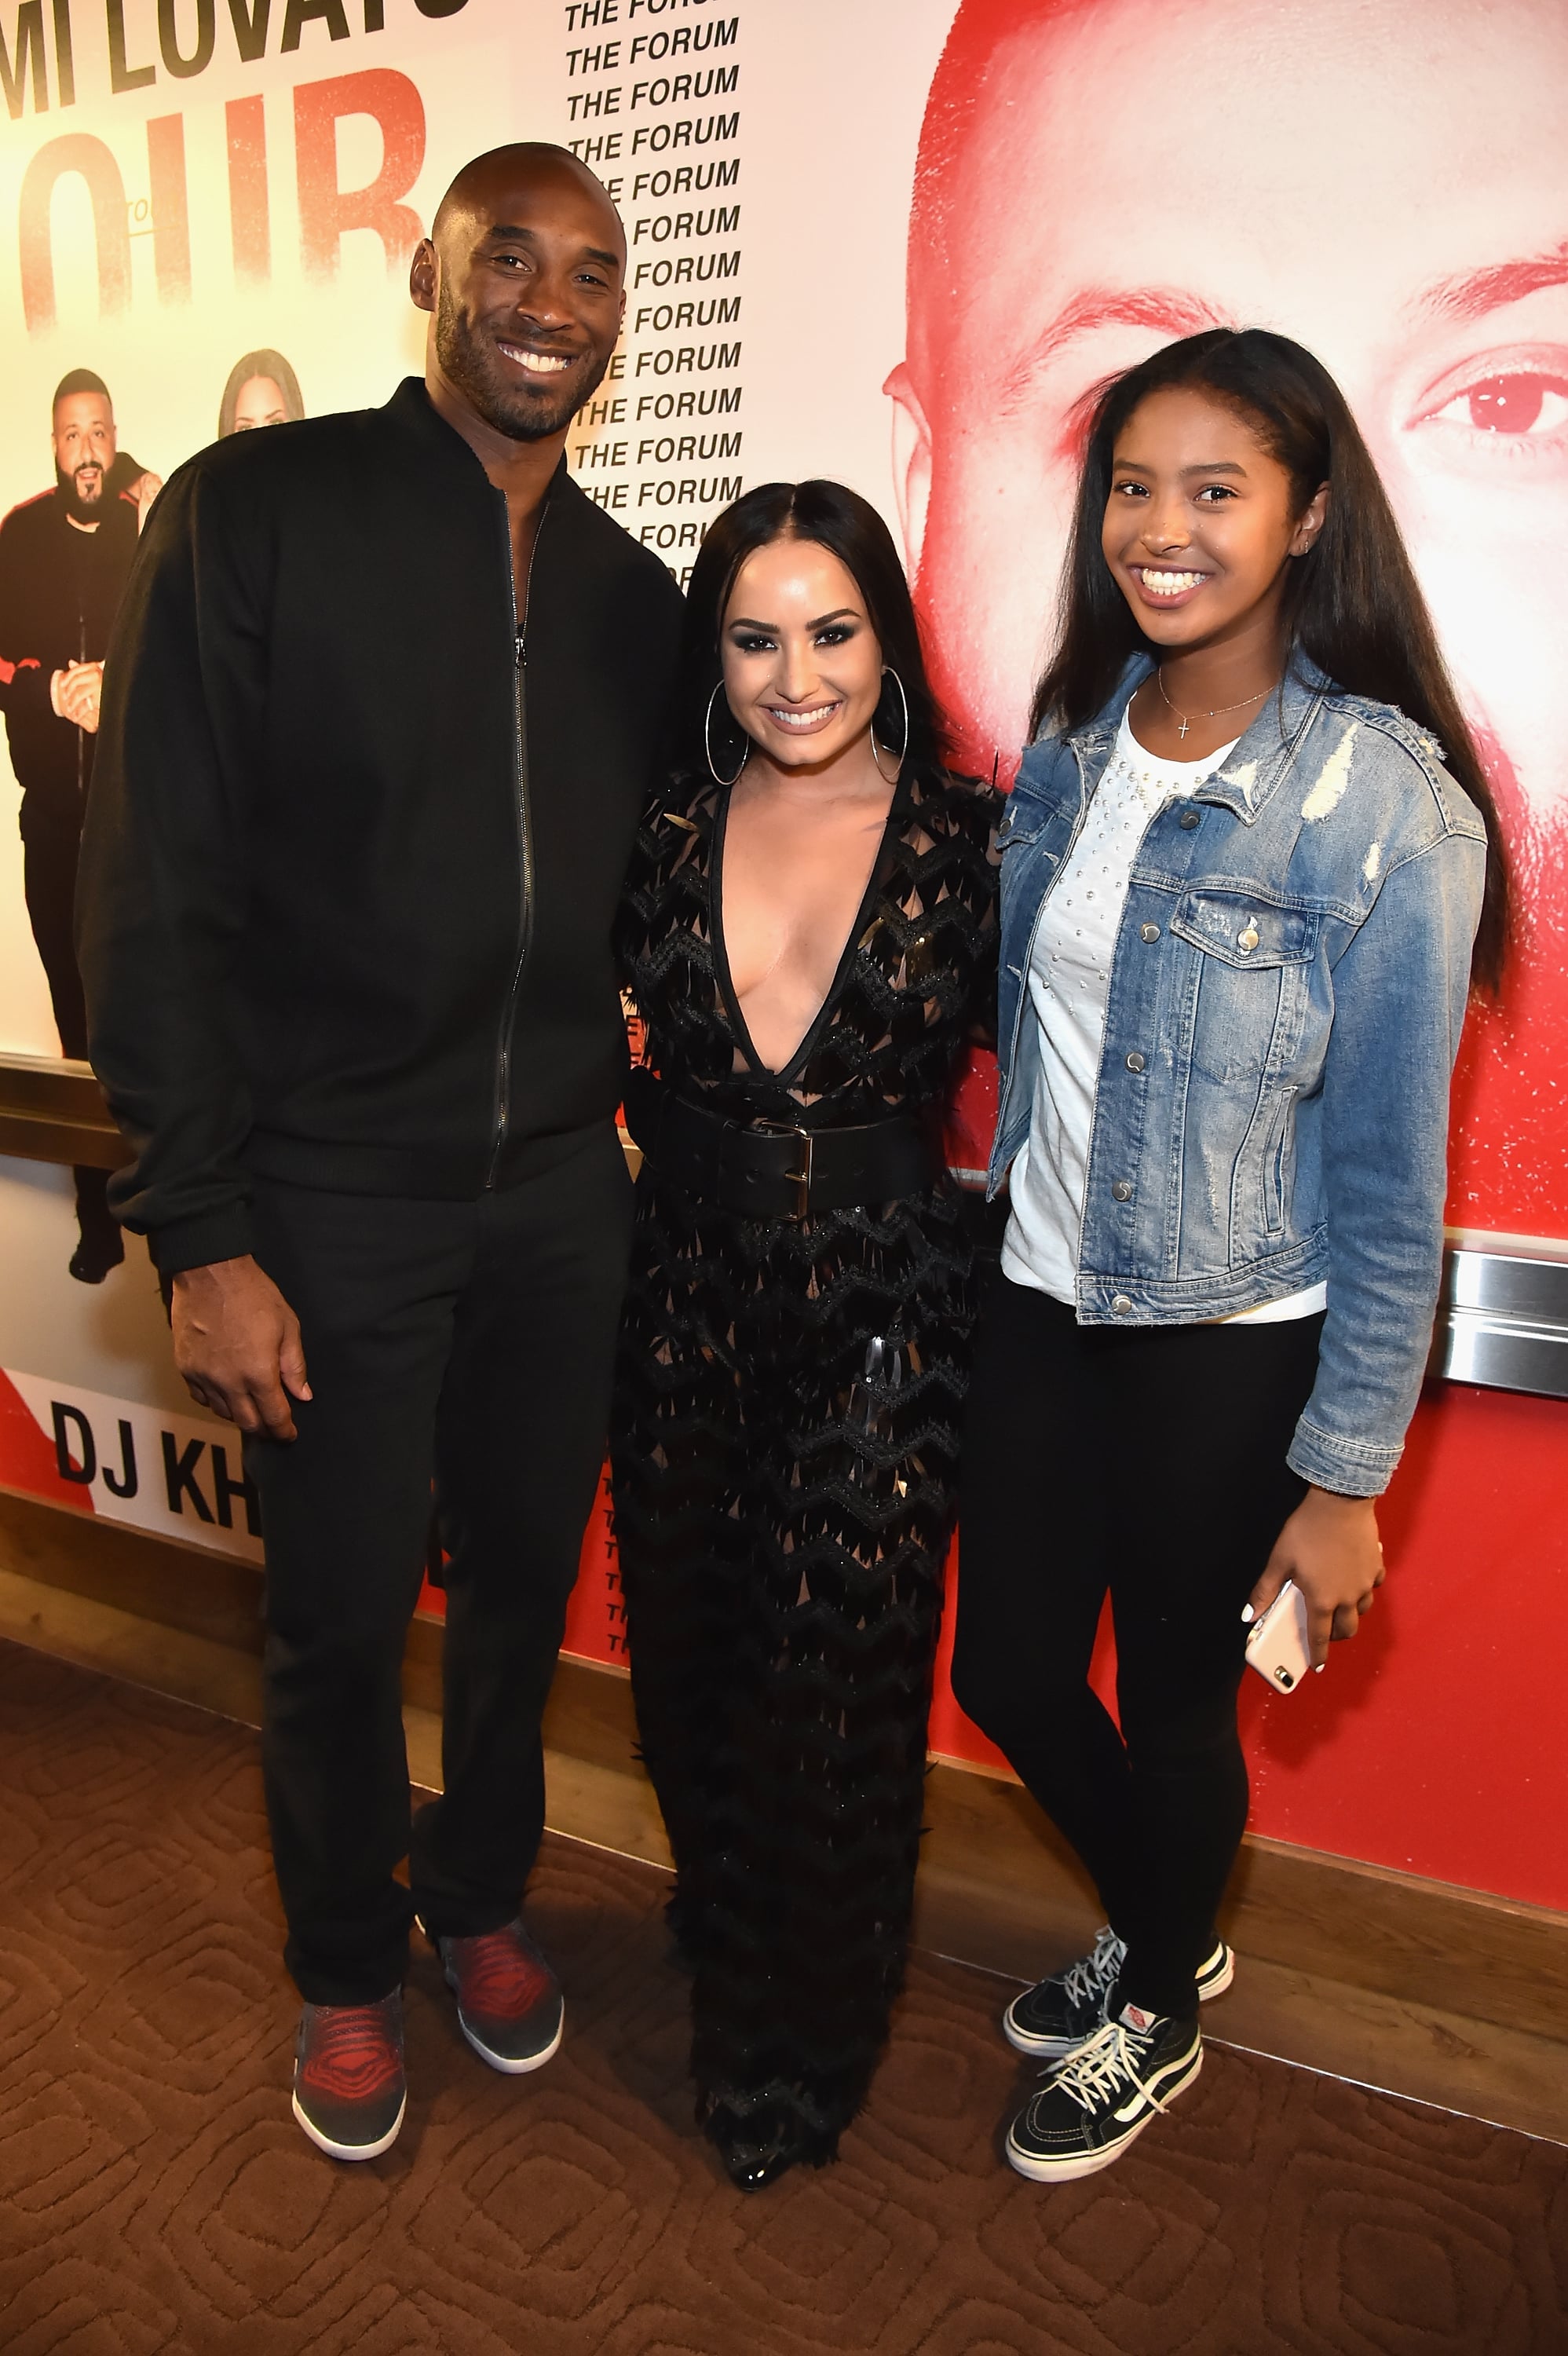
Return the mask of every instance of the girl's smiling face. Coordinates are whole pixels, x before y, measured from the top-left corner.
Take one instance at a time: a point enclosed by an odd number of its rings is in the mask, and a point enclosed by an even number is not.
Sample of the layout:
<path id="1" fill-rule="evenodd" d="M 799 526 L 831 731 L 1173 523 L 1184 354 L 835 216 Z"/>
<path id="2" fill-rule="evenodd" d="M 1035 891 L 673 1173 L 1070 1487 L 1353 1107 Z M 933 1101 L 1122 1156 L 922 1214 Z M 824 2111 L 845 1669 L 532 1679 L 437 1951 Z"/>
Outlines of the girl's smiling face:
<path id="1" fill-rule="evenodd" d="M 1288 564 L 1309 550 L 1326 513 L 1326 486 L 1301 510 L 1296 486 L 1243 413 L 1199 389 L 1171 389 L 1152 394 L 1139 404 L 1117 437 L 1101 539 L 1105 560 L 1142 632 L 1168 654 L 1224 644 L 1276 628 Z"/>

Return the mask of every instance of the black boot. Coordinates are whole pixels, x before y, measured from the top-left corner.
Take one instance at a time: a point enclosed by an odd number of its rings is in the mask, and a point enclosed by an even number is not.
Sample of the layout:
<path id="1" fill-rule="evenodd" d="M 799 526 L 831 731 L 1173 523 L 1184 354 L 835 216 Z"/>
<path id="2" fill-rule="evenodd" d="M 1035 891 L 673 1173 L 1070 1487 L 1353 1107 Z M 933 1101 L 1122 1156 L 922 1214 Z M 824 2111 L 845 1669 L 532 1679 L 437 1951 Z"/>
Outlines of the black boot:
<path id="1" fill-rule="evenodd" d="M 108 1172 L 80 1166 L 74 1172 L 80 1242 L 69 1262 L 69 1273 L 80 1281 L 95 1285 L 102 1282 L 109 1272 L 124 1260 L 125 1253 L 123 1231 L 107 1205 Z"/>

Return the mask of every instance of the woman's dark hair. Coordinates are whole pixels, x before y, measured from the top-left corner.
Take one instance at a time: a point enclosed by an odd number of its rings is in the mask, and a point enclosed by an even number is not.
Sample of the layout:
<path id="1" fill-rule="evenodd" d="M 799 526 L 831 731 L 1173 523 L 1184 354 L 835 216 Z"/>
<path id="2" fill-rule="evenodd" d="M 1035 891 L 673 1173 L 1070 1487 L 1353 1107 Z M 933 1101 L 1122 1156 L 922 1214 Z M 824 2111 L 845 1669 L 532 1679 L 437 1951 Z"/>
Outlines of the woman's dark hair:
<path id="1" fill-rule="evenodd" d="M 1330 493 L 1324 524 L 1308 553 L 1289 561 L 1284 611 L 1287 660 L 1298 651 L 1344 691 L 1394 705 L 1442 744 L 1445 766 L 1477 808 L 1487 829 L 1488 853 L 1485 897 L 1471 969 L 1477 982 L 1497 991 L 1509 934 L 1509 868 L 1494 799 L 1381 478 L 1341 391 L 1320 362 L 1295 341 L 1264 330 L 1214 329 L 1172 343 L 1106 385 L 1093 407 L 1060 597 L 1058 644 L 1036 691 L 1030 734 L 1049 722 L 1071 730 L 1103 710 L 1132 654 L 1160 651 L 1142 634 L 1104 557 L 1101 538 L 1117 437 L 1141 402 L 1156 392 L 1179 388 L 1206 392 L 1243 416 L 1290 477 L 1298 511 L 1325 483 Z"/>
<path id="2" fill-rule="evenodd" d="M 674 726 L 674 761 L 684 774 L 708 771 L 705 725 L 710 701 L 721 677 L 720 637 L 724 615 L 740 569 L 753 552 L 787 536 L 821 545 L 840 560 L 857 584 L 887 666 L 898 673 L 904 693 L 887 679 L 872 722 L 877 736 L 892 753 L 903 755 L 902 776 L 930 776 L 944 769 L 947 749 L 946 725 L 931 692 L 908 584 L 891 533 L 876 509 L 852 490 L 830 481 L 759 485 L 720 513 L 710 526 L 691 570 Z M 715 758 L 725 772 L 741 757 L 745 739 L 721 695 L 713 705 L 712 742 Z"/>
<path id="3" fill-rule="evenodd" d="M 255 378 L 274 381 L 283 395 L 287 422 L 303 421 L 305 412 L 298 380 L 293 367 L 282 354 L 273 349 L 261 348 L 244 355 L 230 370 L 220 402 L 219 438 L 227 438 L 234 433 L 239 397 L 245 385 Z"/>

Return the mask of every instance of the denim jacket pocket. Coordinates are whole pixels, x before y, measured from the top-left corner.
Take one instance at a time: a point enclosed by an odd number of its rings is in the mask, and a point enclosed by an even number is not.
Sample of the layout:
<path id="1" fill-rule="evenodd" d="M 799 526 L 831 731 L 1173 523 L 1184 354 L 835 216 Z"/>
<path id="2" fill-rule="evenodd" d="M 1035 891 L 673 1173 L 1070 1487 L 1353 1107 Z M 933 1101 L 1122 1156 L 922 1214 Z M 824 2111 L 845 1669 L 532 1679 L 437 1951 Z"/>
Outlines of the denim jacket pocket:
<path id="1" fill-rule="evenodd" d="M 1051 814 L 1043 805 L 1031 798 L 1022 802 L 1016 790 L 1008 796 L 1007 809 L 997 838 L 998 850 L 1005 851 L 1012 846 L 1026 847 L 1036 840 Z"/>
<path id="2" fill-rule="evenodd" d="M 1253 969 L 1309 963 L 1315 956 L 1321 920 L 1317 911 L 1275 906 L 1243 890 L 1229 892 L 1211 887 L 1183 891 L 1169 926 L 1170 932 L 1238 969 Z"/>
<path id="3" fill-rule="evenodd" d="M 1195 1070 L 1219 1083 L 1251 1079 L 1292 1059 L 1304 1014 L 1323 920 L 1317 910 L 1279 906 L 1241 888 L 1230 891 L 1210 887 L 1184 890 L 1170 922 L 1170 933 L 1200 952 L 1193 980 L 1191 1056 Z"/>

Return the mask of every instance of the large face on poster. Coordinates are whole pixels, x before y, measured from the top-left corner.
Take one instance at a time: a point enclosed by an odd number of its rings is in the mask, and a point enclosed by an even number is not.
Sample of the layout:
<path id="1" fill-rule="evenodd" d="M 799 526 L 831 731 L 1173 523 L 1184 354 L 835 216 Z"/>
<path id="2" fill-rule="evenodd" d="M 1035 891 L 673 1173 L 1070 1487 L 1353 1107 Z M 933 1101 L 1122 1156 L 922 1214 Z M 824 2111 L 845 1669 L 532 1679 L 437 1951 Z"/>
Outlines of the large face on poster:
<path id="1" fill-rule="evenodd" d="M 1215 326 L 1267 326 L 1306 343 L 1339 378 L 1386 481 L 1493 777 L 1513 854 L 1522 909 L 1519 960 L 1502 1017 L 1473 1022 L 1460 1101 L 1456 1213 L 1480 1226 L 1560 1233 L 1567 1209 L 1568 1097 L 1559 1073 L 1567 1013 L 1568 723 L 1560 690 L 1567 599 L 1556 551 L 1568 517 L 1568 199 L 1562 131 L 1568 84 L 1568 10 L 1545 0 L 971 0 L 958 11 L 930 95 L 911 226 L 909 359 L 894 379 L 904 515 L 944 691 L 979 761 L 1022 742 L 1030 685 L 1047 638 L 1089 397 L 1099 383 L 1170 339 Z"/>

